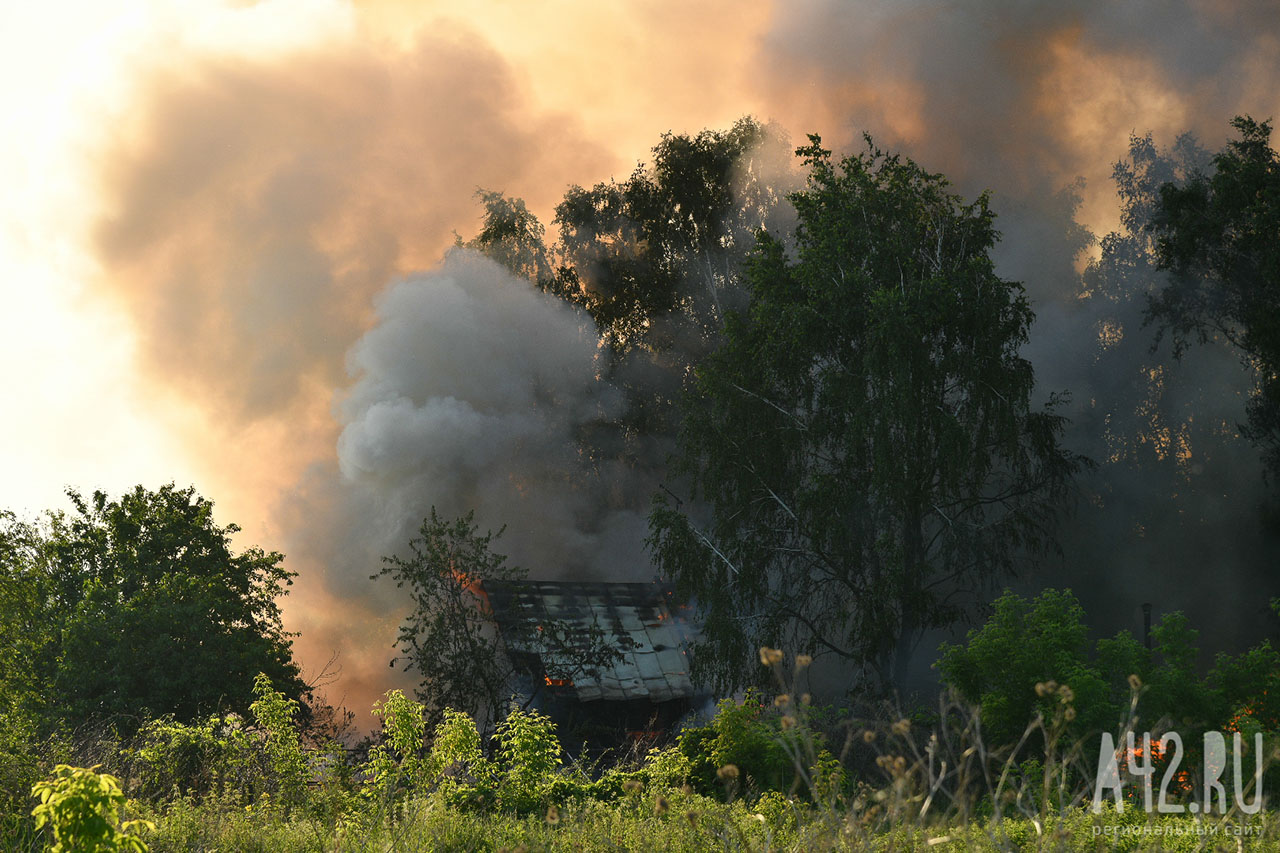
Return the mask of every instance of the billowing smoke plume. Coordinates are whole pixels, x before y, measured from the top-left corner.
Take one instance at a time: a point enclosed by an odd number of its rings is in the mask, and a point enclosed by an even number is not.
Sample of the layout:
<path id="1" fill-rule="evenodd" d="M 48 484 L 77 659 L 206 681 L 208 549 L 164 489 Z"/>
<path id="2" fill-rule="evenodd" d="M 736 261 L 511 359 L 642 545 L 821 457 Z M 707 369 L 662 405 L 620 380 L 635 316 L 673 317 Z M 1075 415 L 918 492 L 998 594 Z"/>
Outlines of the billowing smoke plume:
<path id="1" fill-rule="evenodd" d="M 589 318 L 481 256 L 459 248 L 435 271 L 402 279 L 378 300 L 379 323 L 354 346 L 349 362 L 359 378 L 341 408 L 344 427 L 337 444 L 342 481 L 365 495 L 373 512 L 361 514 L 385 532 L 375 544 L 385 554 L 402 547 L 430 506 L 449 518 L 474 509 L 483 528 L 509 527 L 499 549 L 536 576 L 649 579 L 644 555 L 645 517 L 625 505 L 616 506 L 583 459 L 576 440 L 583 425 L 619 414 L 620 395 L 597 377 L 598 340 Z M 630 485 L 611 476 L 607 485 L 615 489 Z"/>
<path id="2" fill-rule="evenodd" d="M 301 577 L 285 608 L 311 672 L 337 649 L 344 676 L 335 693 L 360 710 L 391 683 L 386 664 L 404 604 L 391 585 L 368 582 L 381 556 L 402 547 L 431 504 L 448 516 L 475 509 L 483 527 L 510 526 L 502 547 L 538 576 L 646 577 L 640 514 L 654 483 L 634 483 L 627 472 L 591 470 L 577 454 L 576 430 L 615 411 L 618 400 L 596 377 L 594 338 L 585 320 L 477 257 L 458 253 L 436 268 L 454 233 L 474 234 L 478 186 L 524 197 L 543 218 L 570 183 L 590 185 L 644 154 L 633 142 L 727 123 L 744 112 L 777 119 L 797 138 L 816 130 L 833 146 L 851 147 L 861 131 L 947 175 L 969 196 L 991 188 L 1001 231 L 1000 272 L 1025 283 L 1039 317 L 1030 350 L 1043 388 L 1073 392 L 1071 449 L 1106 456 L 1100 430 L 1119 375 L 1137 375 L 1152 362 L 1141 345 L 1127 363 L 1097 367 L 1100 310 L 1078 299 L 1088 242 L 1077 221 L 1101 232 L 1116 227 L 1118 206 L 1108 177 L 1134 130 L 1167 142 L 1188 128 L 1217 149 L 1234 112 L 1277 113 L 1280 21 L 1269 3 L 1240 0 L 1142 0 L 1086 3 L 835 0 L 734 3 L 730 26 L 707 13 L 693 30 L 671 24 L 685 9 L 655 0 L 639 4 L 629 24 L 555 21 L 541 6 L 501 7 L 506 25 L 491 42 L 439 21 L 409 49 L 347 43 L 269 61 L 201 60 L 177 75 L 145 80 L 135 121 L 120 128 L 100 158 L 106 211 L 97 241 L 108 288 L 132 313 L 156 385 L 190 402 L 213 482 L 233 497 L 219 504 L 254 539 L 284 550 Z M 1027 583 L 1086 586 L 1106 628 L 1136 625 L 1138 603 L 1187 607 L 1201 626 L 1232 623 L 1263 560 L 1254 511 L 1263 489 L 1244 447 L 1218 468 L 1192 451 L 1186 474 L 1199 479 L 1160 532 L 1124 524 L 1171 498 L 1138 479 L 1114 478 L 1107 499 L 1123 510 L 1070 529 L 1065 555 Z M 1193 392 L 1228 429 L 1241 406 L 1239 365 L 1216 355 L 1167 374 L 1168 400 Z M 607 129 L 619 153 L 590 142 L 583 128 Z M 1124 320 L 1129 342 L 1151 333 L 1131 311 Z M 1208 583 L 1231 594 L 1196 595 Z"/>
<path id="3" fill-rule="evenodd" d="M 375 381 L 395 387 L 395 372 L 384 370 L 386 329 L 366 341 L 352 363 L 368 375 L 349 404 L 355 487 L 338 475 L 335 448 L 345 417 L 335 417 L 335 396 L 350 383 L 346 354 L 377 319 L 374 300 L 397 276 L 434 266 L 456 236 L 479 223 L 476 188 L 514 189 L 545 210 L 572 180 L 604 171 L 611 155 L 581 137 L 573 118 L 531 108 L 523 84 L 500 56 L 467 32 L 438 25 L 405 50 L 337 43 L 266 62 L 203 57 L 175 75 L 145 79 L 136 110 L 100 158 L 104 212 L 96 237 L 106 290 L 129 310 L 140 336 L 140 359 L 157 387 L 192 409 L 182 417 L 193 451 L 211 464 L 202 490 L 218 496 L 220 518 L 244 525 L 246 542 L 281 549 L 300 576 L 284 608 L 307 673 L 313 676 L 335 650 L 343 673 L 334 695 L 362 711 L 388 686 L 386 669 L 403 604 L 369 580 L 383 555 L 405 544 L 406 515 L 427 513 L 428 506 L 400 506 L 373 488 L 375 476 L 394 487 L 391 433 L 378 434 L 395 402 L 376 399 Z M 591 367 L 588 343 L 583 367 L 567 368 L 566 336 L 547 334 L 538 352 L 511 346 L 531 362 L 557 368 L 540 374 L 549 392 L 568 394 L 569 381 Z M 471 360 L 455 359 L 452 376 L 461 384 L 467 371 L 486 376 L 490 397 L 511 391 L 514 383 L 493 379 L 502 362 L 473 345 Z M 498 316 L 473 306 L 470 342 L 505 340 L 496 322 L 521 318 L 519 313 Z M 462 512 L 464 495 L 439 482 L 441 511 Z M 401 369 L 432 378 L 446 361 L 415 365 L 408 351 Z M 469 307 L 462 300 L 433 307 L 443 325 L 450 310 Z M 533 447 L 535 428 L 522 435 L 531 461 L 546 449 Z M 485 523 L 519 522 L 478 506 Z M 417 449 L 418 458 L 445 450 L 432 444 Z M 477 396 L 452 392 L 484 412 Z M 433 470 L 444 476 L 444 455 Z"/>

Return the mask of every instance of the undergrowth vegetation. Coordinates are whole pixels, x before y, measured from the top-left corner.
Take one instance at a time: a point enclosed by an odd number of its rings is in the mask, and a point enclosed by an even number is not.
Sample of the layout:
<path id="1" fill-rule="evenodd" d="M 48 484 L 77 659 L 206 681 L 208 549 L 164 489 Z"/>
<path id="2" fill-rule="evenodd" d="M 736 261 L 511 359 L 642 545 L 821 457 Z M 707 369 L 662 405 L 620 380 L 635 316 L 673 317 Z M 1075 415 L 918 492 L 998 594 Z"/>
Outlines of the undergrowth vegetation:
<path id="1" fill-rule="evenodd" d="M 490 733 L 461 711 L 445 711 L 433 728 L 426 707 L 392 690 L 373 708 L 383 731 L 360 749 L 303 736 L 297 705 L 260 676 L 248 719 L 230 713 L 190 723 L 152 719 L 129 737 L 97 737 L 92 768 L 52 767 L 5 830 L 4 850 L 184 851 L 653 850 L 1195 850 L 1280 849 L 1280 831 L 1263 802 L 1275 756 L 1256 753 L 1254 733 L 1271 737 L 1264 704 L 1250 704 L 1248 691 L 1265 691 L 1266 678 L 1240 693 L 1244 670 L 1265 674 L 1269 645 L 1218 663 L 1207 679 L 1185 670 L 1188 636 L 1163 628 L 1150 652 L 1123 636 L 1088 647 L 1069 594 L 1047 593 L 1036 601 L 1002 598 L 992 619 L 962 646 L 944 648 L 940 669 L 953 689 L 935 710 L 904 715 L 887 706 L 842 710 L 817 706 L 799 690 L 812 659 L 761 648 L 761 662 L 776 688 L 723 700 L 705 717 L 688 721 L 666 741 L 611 763 L 565 754 L 551 718 L 514 704 Z M 1191 734 L 1215 726 L 1247 735 L 1221 778 L 1237 787 L 1216 810 L 1196 814 L 1204 786 Z M 1183 728 L 1188 747 L 1181 770 L 1141 736 Z M 1111 757 L 1126 783 L 1119 800 L 1094 786 Z M 1143 803 L 1143 780 L 1147 780 L 1182 813 L 1159 813 Z M 1207 716 L 1170 719 L 1171 691 Z M 1119 747 L 1112 757 L 1098 747 L 1105 731 Z M 1027 722 L 1013 730 L 1014 713 L 1025 713 Z"/>

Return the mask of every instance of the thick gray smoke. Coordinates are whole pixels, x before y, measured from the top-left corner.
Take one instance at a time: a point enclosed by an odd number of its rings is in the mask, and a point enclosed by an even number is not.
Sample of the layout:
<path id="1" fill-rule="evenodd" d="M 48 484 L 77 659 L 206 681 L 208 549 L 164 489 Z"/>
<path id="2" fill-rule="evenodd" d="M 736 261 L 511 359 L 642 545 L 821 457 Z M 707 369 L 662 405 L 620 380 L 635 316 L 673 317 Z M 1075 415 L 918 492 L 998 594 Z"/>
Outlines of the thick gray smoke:
<path id="1" fill-rule="evenodd" d="M 365 495 L 371 510 L 354 525 L 375 524 L 382 534 L 374 553 L 391 553 L 402 548 L 430 506 L 449 518 L 474 509 L 483 528 L 509 527 L 498 549 L 535 576 L 648 580 L 643 541 L 646 531 L 644 514 L 611 499 L 604 487 L 627 489 L 626 481 L 602 482 L 583 461 L 575 437 L 586 424 L 616 415 L 621 401 L 616 391 L 597 378 L 597 339 L 589 318 L 476 253 L 461 249 L 452 251 L 439 269 L 398 281 L 377 300 L 378 323 L 352 348 L 349 365 L 359 378 L 341 407 L 343 430 L 337 446 L 343 485 Z"/>

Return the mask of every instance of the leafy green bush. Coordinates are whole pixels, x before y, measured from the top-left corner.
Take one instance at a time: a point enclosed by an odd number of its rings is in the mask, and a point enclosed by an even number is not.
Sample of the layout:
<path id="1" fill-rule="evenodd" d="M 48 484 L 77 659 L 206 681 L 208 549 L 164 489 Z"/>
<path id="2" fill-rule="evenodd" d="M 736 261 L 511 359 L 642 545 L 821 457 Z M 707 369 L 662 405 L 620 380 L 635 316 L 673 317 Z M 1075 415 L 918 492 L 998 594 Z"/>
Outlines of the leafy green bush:
<path id="1" fill-rule="evenodd" d="M 135 833 L 142 828 L 155 829 L 149 821 L 121 821 L 120 813 L 126 799 L 115 777 L 89 769 L 58 765 L 52 779 L 40 782 L 33 786 L 31 794 L 41 801 L 32 811 L 38 829 L 48 826 L 53 834 L 53 843 L 49 848 L 50 853 L 114 853 L 118 851 L 148 852 L 148 846 Z"/>
<path id="2" fill-rule="evenodd" d="M 422 757 L 426 722 L 423 705 L 407 698 L 399 689 L 388 691 L 372 710 L 374 716 L 381 718 L 383 726 L 383 741 L 372 748 L 363 769 L 365 780 L 365 795 L 391 800 L 410 790 L 423 787 L 427 777 L 427 764 Z"/>
<path id="3" fill-rule="evenodd" d="M 556 727 L 550 718 L 536 711 L 523 711 L 514 707 L 497 728 L 496 738 L 501 777 L 498 793 L 500 807 L 522 813 L 546 804 L 548 789 L 562 766 L 561 756 L 562 750 L 555 732 Z"/>
<path id="4" fill-rule="evenodd" d="M 474 720 L 468 715 L 453 709 L 445 709 L 442 714 L 443 718 L 435 731 L 430 752 L 427 758 L 425 776 L 427 784 L 445 792 L 471 787 L 491 787 L 496 775 L 495 767 L 483 756 L 480 736 Z"/>
<path id="5" fill-rule="evenodd" d="M 706 794 L 740 790 L 798 792 L 808 796 L 818 794 L 806 780 L 813 782 L 821 776 L 828 794 L 839 784 L 839 764 L 822 745 L 822 738 L 805 726 L 803 719 L 787 713 L 771 713 L 758 693 L 750 690 L 741 703 L 728 698 L 718 703 L 716 714 L 707 726 L 686 729 L 679 738 L 678 749 L 688 762 L 688 777 L 695 789 Z M 783 706 L 790 706 L 790 696 L 785 696 L 786 701 Z"/>
<path id="6" fill-rule="evenodd" d="M 242 724 L 237 714 L 223 716 L 212 716 L 201 722 L 184 724 L 170 717 L 148 721 L 139 729 L 134 742 L 132 769 L 136 784 L 135 795 L 150 800 L 159 800 L 174 794 L 202 798 L 215 792 L 233 791 L 247 802 L 266 785 L 267 768 L 262 760 L 260 744 Z"/>
<path id="7" fill-rule="evenodd" d="M 1145 676 L 1150 666 L 1144 649 L 1125 632 L 1118 635 L 1104 647 L 1106 661 L 1122 661 L 1139 668 L 1127 672 L 1105 673 L 1090 657 L 1088 630 L 1084 623 L 1084 611 L 1070 591 L 1048 589 L 1031 601 L 1008 591 L 994 603 L 994 613 L 985 625 L 970 632 L 965 646 L 942 645 L 939 665 L 943 681 L 980 709 L 984 736 L 993 745 L 1017 744 L 1029 724 L 1038 714 L 1048 721 L 1054 719 L 1062 699 L 1056 687 L 1068 684 L 1072 699 L 1073 719 L 1067 721 L 1069 731 L 1077 736 L 1103 729 L 1111 731 L 1121 722 L 1128 705 L 1127 688 L 1122 703 L 1118 689 L 1133 671 Z M 1053 690 L 1037 689 L 1037 685 L 1051 685 Z"/>
<path id="8" fill-rule="evenodd" d="M 270 679 L 260 672 L 255 680 L 253 691 L 256 699 L 251 706 L 251 710 L 265 737 L 264 745 L 275 779 L 276 792 L 286 809 L 301 804 L 306 797 L 307 765 L 294 720 L 298 710 L 298 701 L 287 698 L 272 686 Z"/>

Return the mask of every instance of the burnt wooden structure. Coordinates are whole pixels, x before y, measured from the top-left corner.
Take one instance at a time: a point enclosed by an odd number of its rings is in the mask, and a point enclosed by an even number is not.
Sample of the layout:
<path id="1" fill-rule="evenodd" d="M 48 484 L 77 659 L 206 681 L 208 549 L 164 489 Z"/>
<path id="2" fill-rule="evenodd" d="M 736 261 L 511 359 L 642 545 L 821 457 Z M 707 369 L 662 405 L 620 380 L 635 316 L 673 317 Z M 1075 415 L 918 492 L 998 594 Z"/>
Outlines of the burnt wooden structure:
<path id="1" fill-rule="evenodd" d="M 690 679 L 688 648 L 696 633 L 685 608 L 677 604 L 671 587 L 657 583 L 589 583 L 562 581 L 524 581 L 484 584 L 488 601 L 505 649 L 516 669 L 525 675 L 535 705 L 557 722 L 563 745 L 573 753 L 585 742 L 595 748 L 625 748 L 632 743 L 651 743 L 662 737 L 691 707 L 698 692 Z M 574 659 L 592 641 L 615 649 L 614 660 L 602 666 L 585 666 Z M 557 643 L 544 642 L 542 628 L 554 624 L 561 630 Z"/>

